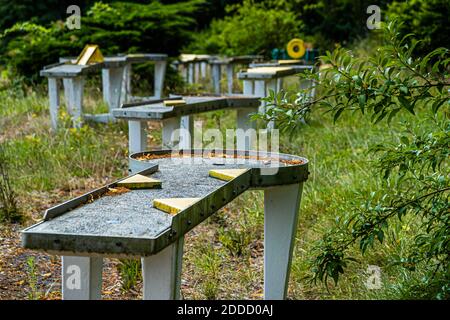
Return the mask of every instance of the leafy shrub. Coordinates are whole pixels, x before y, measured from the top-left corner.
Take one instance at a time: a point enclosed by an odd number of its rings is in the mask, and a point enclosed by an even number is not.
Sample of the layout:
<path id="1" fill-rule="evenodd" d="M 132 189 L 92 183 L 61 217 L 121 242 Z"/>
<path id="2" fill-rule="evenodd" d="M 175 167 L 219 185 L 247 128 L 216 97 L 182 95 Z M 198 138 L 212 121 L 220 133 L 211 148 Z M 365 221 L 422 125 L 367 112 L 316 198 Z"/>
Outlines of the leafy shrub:
<path id="1" fill-rule="evenodd" d="M 6 155 L 6 151 L 4 147 L 0 144 L 0 221 L 17 222 L 22 220 L 22 216 L 19 211 L 17 204 L 17 196 L 12 187 L 8 170 L 8 156 Z"/>
<path id="2" fill-rule="evenodd" d="M 294 13 L 289 11 L 282 11 L 268 7 L 262 3 L 256 3 L 251 0 L 246 0 L 240 5 L 227 6 L 228 16 L 221 20 L 213 20 L 209 29 L 194 36 L 193 41 L 185 50 L 195 52 L 231 55 L 262 54 L 269 56 L 271 49 L 278 47 L 284 47 L 290 39 L 300 34 L 302 23 L 296 17 Z"/>
<path id="3" fill-rule="evenodd" d="M 110 54 L 144 52 L 158 52 L 176 55 L 181 47 L 190 41 L 190 30 L 197 26 L 194 16 L 200 9 L 205 0 L 190 0 L 172 4 L 163 4 L 157 1 L 153 1 L 148 4 L 117 2 L 109 4 L 98 2 L 93 5 L 86 14 L 81 16 L 81 30 L 68 30 L 62 21 L 57 21 L 48 26 L 45 26 L 30 22 L 17 23 L 12 27 L 4 31 L 0 37 L 0 64 L 6 65 L 15 71 L 31 80 L 39 80 L 39 71 L 43 66 L 57 62 L 60 56 L 77 56 L 86 44 L 93 43 L 98 44 L 104 54 Z"/>
<path id="4" fill-rule="evenodd" d="M 450 47 L 450 39 L 449 41 L 450 27 L 448 21 L 450 13 L 450 2 L 446 0 L 410 0 L 406 1 L 395 1 L 388 6 L 387 16 L 391 19 L 396 19 L 403 22 L 399 30 L 402 35 L 413 33 L 423 42 L 419 44 L 417 54 L 423 54 L 429 51 L 429 48 L 446 47 Z"/>
<path id="5" fill-rule="evenodd" d="M 377 164 L 378 174 L 384 177 L 383 189 L 375 191 L 364 203 L 349 212 L 339 213 L 336 218 L 336 226 L 324 235 L 316 246 L 316 257 L 313 263 L 314 281 L 320 280 L 326 283 L 332 278 L 336 284 L 350 262 L 356 260 L 347 254 L 354 245 L 358 245 L 363 254 L 374 247 L 377 242 L 382 243 L 391 231 L 395 221 L 402 221 L 408 217 L 418 223 L 414 239 L 398 257 L 390 257 L 393 263 L 413 272 L 421 265 L 427 268 L 422 283 L 432 284 L 433 296 L 439 299 L 448 299 L 450 292 L 448 285 L 449 269 L 450 236 L 448 226 L 450 222 L 450 196 L 449 163 L 450 137 L 448 67 L 450 51 L 446 48 L 438 48 L 423 56 L 414 57 L 413 52 L 419 42 L 408 36 L 402 38 L 395 23 L 385 25 L 384 44 L 371 56 L 355 57 L 353 52 L 341 48 L 327 54 L 321 58 L 330 68 L 317 73 L 303 75 L 316 83 L 317 97 L 311 98 L 305 93 L 313 88 L 298 92 L 273 94 L 265 100 L 270 101 L 270 109 L 264 117 L 269 120 L 274 120 L 284 129 L 294 129 L 313 109 L 321 109 L 332 113 L 336 122 L 344 112 L 357 111 L 371 118 L 375 124 L 385 119 L 389 123 L 400 111 L 415 115 L 420 110 L 426 110 L 429 114 L 425 120 L 432 130 L 423 131 L 419 128 L 407 128 L 399 143 L 392 145 L 382 144 L 372 147 L 373 151 L 380 154 Z M 424 288 L 416 284 L 415 288 Z"/>

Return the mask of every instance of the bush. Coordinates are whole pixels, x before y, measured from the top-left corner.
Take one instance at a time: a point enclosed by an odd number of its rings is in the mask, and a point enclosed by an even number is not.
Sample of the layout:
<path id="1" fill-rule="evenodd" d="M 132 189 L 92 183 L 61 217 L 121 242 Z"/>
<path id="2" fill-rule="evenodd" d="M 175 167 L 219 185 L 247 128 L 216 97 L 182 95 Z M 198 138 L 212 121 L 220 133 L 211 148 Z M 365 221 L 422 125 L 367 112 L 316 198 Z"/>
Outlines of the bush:
<path id="1" fill-rule="evenodd" d="M 448 22 L 448 18 L 450 14 L 450 2 L 446 0 L 411 0 L 407 1 L 395 1 L 389 5 L 387 14 L 390 19 L 396 19 L 403 22 L 399 31 L 404 35 L 411 33 L 415 34 L 423 42 L 419 44 L 417 53 L 420 54 L 426 53 L 430 48 L 445 47 L 450 47 L 449 35 L 450 33 L 450 26 Z"/>
<path id="2" fill-rule="evenodd" d="M 201 6 L 206 0 L 191 0 L 172 4 L 165 4 L 155 1 L 145 5 L 136 3 L 116 2 L 109 4 L 98 2 L 91 7 L 87 14 L 81 17 L 81 30 L 68 30 L 62 21 L 53 22 L 49 27 L 30 22 L 17 23 L 12 27 L 4 31 L 0 38 L 0 64 L 6 65 L 14 71 L 32 81 L 39 79 L 39 72 L 43 66 L 57 62 L 60 56 L 77 56 L 86 44 L 94 43 L 99 45 L 103 54 L 110 54 L 144 52 L 158 52 L 176 55 L 181 47 L 190 41 L 190 30 L 196 26 L 194 15 L 201 10 Z"/>
<path id="3" fill-rule="evenodd" d="M 240 5 L 227 6 L 227 10 L 230 15 L 221 20 L 213 20 L 209 29 L 194 36 L 193 42 L 185 50 L 201 53 L 221 54 L 230 55 L 263 54 L 269 56 L 272 49 L 278 47 L 285 47 L 288 41 L 294 37 L 298 37 L 300 33 L 302 24 L 296 17 L 293 12 L 275 9 L 262 4 L 258 4 L 251 0 L 246 0 Z"/>

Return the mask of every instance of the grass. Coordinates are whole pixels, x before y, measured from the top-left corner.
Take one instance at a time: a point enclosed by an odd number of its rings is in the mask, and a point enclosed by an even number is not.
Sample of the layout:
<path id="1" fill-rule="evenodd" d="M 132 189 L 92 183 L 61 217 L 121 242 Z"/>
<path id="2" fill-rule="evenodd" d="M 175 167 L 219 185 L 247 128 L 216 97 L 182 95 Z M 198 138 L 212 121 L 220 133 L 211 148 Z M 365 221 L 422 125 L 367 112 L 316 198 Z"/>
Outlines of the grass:
<path id="1" fill-rule="evenodd" d="M 310 125 L 306 125 L 292 136 L 282 136 L 280 151 L 304 156 L 310 160 L 310 177 L 304 188 L 288 297 L 292 299 L 390 299 L 412 298 L 411 293 L 421 276 L 429 271 L 425 264 L 415 274 L 390 265 L 390 257 L 405 250 L 414 233 L 416 222 L 407 220 L 396 224 L 386 242 L 363 256 L 354 248 L 351 253 L 359 260 L 351 265 L 339 284 L 326 288 L 322 285 L 310 285 L 307 280 L 311 273 L 309 262 L 314 256 L 314 242 L 335 223 L 336 218 L 357 206 L 373 191 L 381 189 L 384 183 L 373 168 L 374 156 L 366 152 L 370 146 L 381 141 L 396 141 L 400 135 L 395 122 L 390 127 L 385 123 L 374 125 L 360 115 L 345 115 L 334 125 L 329 115 L 315 114 Z M 113 125 L 87 124 L 79 130 L 70 129 L 68 115 L 61 114 L 63 125 L 55 135 L 50 133 L 46 94 L 30 92 L 20 98 L 0 92 L 0 97 L 4 103 L 0 111 L 0 138 L 7 151 L 12 186 L 18 196 L 20 208 L 35 220 L 39 218 L 43 209 L 125 174 L 127 170 L 127 128 L 124 122 Z M 182 297 L 193 299 L 260 299 L 262 295 L 263 229 L 263 197 L 261 191 L 252 191 L 244 194 L 195 229 L 187 236 L 183 269 Z M 207 126 L 223 129 L 234 127 L 234 113 L 216 112 L 196 117 Z M 137 262 L 122 262 L 119 267 L 125 291 L 134 286 L 139 275 Z M 382 288 L 378 290 L 367 290 L 366 285 L 368 264 L 381 267 Z M 98 92 L 93 92 L 93 98 L 86 98 L 87 110 L 96 111 L 103 109 Z M 149 137 L 152 145 L 159 144 L 161 136 L 157 132 Z M 414 123 L 417 119 L 403 114 L 396 120 Z"/>

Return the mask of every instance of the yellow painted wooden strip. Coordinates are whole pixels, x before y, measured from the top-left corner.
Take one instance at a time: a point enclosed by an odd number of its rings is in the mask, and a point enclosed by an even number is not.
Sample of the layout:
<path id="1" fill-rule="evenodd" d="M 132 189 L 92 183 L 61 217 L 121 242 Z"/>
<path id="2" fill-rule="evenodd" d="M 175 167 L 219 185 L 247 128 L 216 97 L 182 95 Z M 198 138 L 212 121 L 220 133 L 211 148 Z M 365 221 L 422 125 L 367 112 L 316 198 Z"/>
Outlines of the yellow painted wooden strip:
<path id="1" fill-rule="evenodd" d="M 170 214 L 176 214 L 185 209 L 189 207 L 200 200 L 202 198 L 167 198 L 165 199 L 154 199 L 153 202 L 153 206 L 158 209 L 162 211 L 166 212 Z"/>
<path id="2" fill-rule="evenodd" d="M 216 170 L 210 170 L 209 172 L 209 176 L 222 180 L 226 181 L 230 181 L 246 172 L 249 169 L 218 169 Z"/>
<path id="3" fill-rule="evenodd" d="M 293 64 L 297 64 L 301 62 L 301 60 L 297 60 L 293 59 L 295 60 L 278 60 L 278 63 L 281 65 Z"/>
<path id="4" fill-rule="evenodd" d="M 291 67 L 283 67 L 279 66 L 281 67 L 259 67 L 247 69 L 247 73 L 256 74 L 264 73 L 265 74 L 276 74 L 276 72 L 284 71 L 287 70 L 291 70 Z"/>
<path id="5" fill-rule="evenodd" d="M 186 101 L 182 99 L 178 100 L 164 100 L 164 102 L 163 102 L 165 106 L 174 106 L 185 105 L 186 103 Z"/>
<path id="6" fill-rule="evenodd" d="M 138 174 L 136 174 L 117 183 L 118 186 L 127 187 L 125 188 L 132 189 L 160 189 L 162 184 L 161 181 L 153 178 Z"/>
<path id="7" fill-rule="evenodd" d="M 86 45 L 81 53 L 77 59 L 76 62 L 77 65 L 84 65 L 103 62 L 104 58 L 98 46 L 99 45 Z"/>

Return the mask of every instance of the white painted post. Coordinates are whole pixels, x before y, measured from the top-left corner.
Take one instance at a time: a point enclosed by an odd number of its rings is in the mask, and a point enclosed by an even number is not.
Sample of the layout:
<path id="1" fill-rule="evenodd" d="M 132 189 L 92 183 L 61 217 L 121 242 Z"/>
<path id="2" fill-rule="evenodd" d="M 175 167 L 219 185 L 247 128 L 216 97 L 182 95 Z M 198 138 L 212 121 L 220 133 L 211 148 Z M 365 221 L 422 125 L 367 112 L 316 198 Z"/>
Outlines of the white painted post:
<path id="1" fill-rule="evenodd" d="M 70 96 L 68 107 L 69 113 L 72 115 L 73 125 L 78 128 L 81 127 L 82 121 L 82 105 L 83 99 L 84 77 L 75 77 L 67 79 L 67 83 L 69 92 L 70 92 L 69 96 Z"/>
<path id="2" fill-rule="evenodd" d="M 175 118 L 170 118 L 162 120 L 162 148 L 165 149 L 172 149 L 174 146 L 174 140 L 179 140 L 179 136 L 176 136 L 172 137 L 173 132 L 180 128 L 180 117 L 173 117 Z"/>
<path id="3" fill-rule="evenodd" d="M 121 104 L 128 102 L 131 95 L 131 84 L 132 70 L 130 62 L 129 64 L 124 65 L 123 81 L 121 87 L 122 89 L 120 103 Z"/>
<path id="4" fill-rule="evenodd" d="M 265 80 L 255 80 L 254 83 L 254 96 L 260 98 L 262 98 L 266 96 L 266 84 Z M 264 113 L 265 111 L 265 103 L 262 102 L 260 106 L 259 111 L 260 113 Z"/>
<path id="5" fill-rule="evenodd" d="M 212 70 L 212 79 L 214 91 L 215 94 L 220 94 L 221 92 L 221 87 L 220 83 L 221 77 L 221 66 L 218 64 L 214 64 L 211 66 Z"/>
<path id="6" fill-rule="evenodd" d="M 256 121 L 251 121 L 250 114 L 258 112 L 258 108 L 243 108 L 241 109 L 237 109 L 237 129 L 243 130 L 244 134 L 243 136 L 237 135 L 236 140 L 237 146 L 237 150 L 255 150 L 257 141 L 256 126 Z M 248 131 L 246 130 L 254 130 L 254 132 Z"/>
<path id="7" fill-rule="evenodd" d="M 264 192 L 264 258 L 264 298 L 268 300 L 275 299 L 286 299 L 293 250 L 296 233 L 301 195 L 303 184 L 294 184 L 267 188 Z"/>
<path id="8" fill-rule="evenodd" d="M 147 147 L 147 135 L 146 131 L 147 123 L 146 121 L 132 120 L 128 120 L 129 134 L 129 152 L 130 154 L 138 152 L 145 151 Z"/>
<path id="9" fill-rule="evenodd" d="M 188 69 L 185 63 L 180 65 L 182 66 L 181 71 L 183 80 L 186 82 L 188 81 Z"/>
<path id="10" fill-rule="evenodd" d="M 143 300 L 168 300 L 173 299 L 180 300 L 181 277 L 184 237 L 180 237 L 175 243 L 167 247 L 155 255 L 142 258 L 142 274 L 144 286 L 143 289 Z"/>
<path id="11" fill-rule="evenodd" d="M 102 269 L 103 259 L 100 257 L 88 257 L 62 256 L 62 296 L 63 300 L 101 300 L 102 276 Z"/>
<path id="12" fill-rule="evenodd" d="M 182 116 L 180 119 L 180 136 L 179 149 L 190 149 L 192 145 L 193 135 L 193 116 L 187 115 L 186 116 Z"/>
<path id="13" fill-rule="evenodd" d="M 227 81 L 228 93 L 231 94 L 233 93 L 233 78 L 234 80 L 233 64 L 230 63 L 226 65 L 227 79 Z"/>
<path id="14" fill-rule="evenodd" d="M 125 68 L 121 67 L 117 68 L 108 68 L 102 69 L 103 93 L 103 97 L 105 101 L 108 105 L 109 112 L 112 120 L 112 110 L 118 108 L 122 105 L 120 104 L 122 91 L 122 87 L 124 72 Z"/>
<path id="15" fill-rule="evenodd" d="M 200 64 L 199 62 L 195 62 L 194 65 L 194 81 L 195 83 L 199 83 L 200 77 Z"/>
<path id="16" fill-rule="evenodd" d="M 207 62 L 201 62 L 200 68 L 201 78 L 204 79 L 206 78 L 207 68 Z"/>
<path id="17" fill-rule="evenodd" d="M 282 90 L 283 88 L 283 78 L 281 77 L 277 79 L 276 91 L 278 92 Z"/>
<path id="18" fill-rule="evenodd" d="M 165 61 L 157 61 L 155 62 L 154 73 L 154 93 L 155 97 L 159 99 L 163 96 L 164 82 L 166 70 L 167 62 Z"/>
<path id="19" fill-rule="evenodd" d="M 72 100 L 70 87 L 70 83 L 69 78 L 63 78 L 62 80 L 64 93 L 64 97 L 66 108 L 68 113 L 72 116 L 71 111 L 69 107 L 70 105 L 70 101 Z"/>
<path id="20" fill-rule="evenodd" d="M 254 84 L 253 80 L 243 80 L 243 94 L 246 95 L 250 96 L 254 95 Z"/>
<path id="21" fill-rule="evenodd" d="M 192 63 L 188 63 L 188 83 L 192 85 L 193 83 L 194 85 L 194 63 L 190 62 Z"/>
<path id="22" fill-rule="evenodd" d="M 59 82 L 59 78 L 50 78 L 49 76 L 48 81 L 49 103 L 49 107 L 51 122 L 51 126 L 53 130 L 57 130 L 58 120 L 58 113 L 60 106 Z"/>

